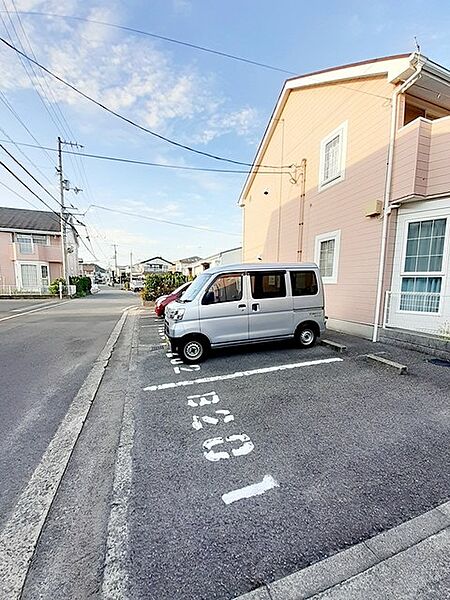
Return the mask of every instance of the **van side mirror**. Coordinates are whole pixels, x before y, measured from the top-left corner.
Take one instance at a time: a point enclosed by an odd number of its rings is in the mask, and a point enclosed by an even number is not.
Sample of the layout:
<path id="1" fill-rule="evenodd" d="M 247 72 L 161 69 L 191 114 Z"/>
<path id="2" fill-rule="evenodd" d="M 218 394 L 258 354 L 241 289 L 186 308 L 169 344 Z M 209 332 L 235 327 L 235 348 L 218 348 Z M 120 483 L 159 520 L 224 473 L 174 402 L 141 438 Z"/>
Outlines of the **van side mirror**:
<path id="1" fill-rule="evenodd" d="M 212 291 L 207 291 L 203 299 L 202 304 L 206 305 L 214 303 L 215 298 L 214 297 L 214 292 Z"/>

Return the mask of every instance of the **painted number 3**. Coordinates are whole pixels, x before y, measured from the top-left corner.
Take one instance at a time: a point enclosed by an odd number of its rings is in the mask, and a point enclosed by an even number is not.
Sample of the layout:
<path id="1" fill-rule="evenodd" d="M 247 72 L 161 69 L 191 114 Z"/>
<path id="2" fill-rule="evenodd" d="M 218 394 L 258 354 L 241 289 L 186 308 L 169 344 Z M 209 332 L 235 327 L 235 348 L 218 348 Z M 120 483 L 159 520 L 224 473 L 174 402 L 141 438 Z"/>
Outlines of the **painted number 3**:
<path id="1" fill-rule="evenodd" d="M 239 446 L 231 448 L 231 455 L 235 457 L 248 455 L 254 449 L 254 445 L 250 439 L 246 434 L 236 434 L 225 437 L 226 438 L 220 437 L 210 438 L 203 443 L 204 455 L 207 460 L 214 462 L 221 460 L 231 458 L 230 453 L 222 448 L 220 450 L 216 447 L 221 446 L 227 443 L 232 445 L 232 446 L 239 442 Z"/>

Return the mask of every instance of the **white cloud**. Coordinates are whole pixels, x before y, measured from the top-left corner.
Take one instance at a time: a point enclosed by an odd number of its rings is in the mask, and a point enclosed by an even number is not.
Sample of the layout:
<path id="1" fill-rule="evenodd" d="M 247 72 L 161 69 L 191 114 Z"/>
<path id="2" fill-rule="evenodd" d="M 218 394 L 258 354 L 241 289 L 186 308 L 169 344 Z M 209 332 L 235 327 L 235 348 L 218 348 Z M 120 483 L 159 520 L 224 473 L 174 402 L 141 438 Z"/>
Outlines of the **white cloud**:
<path id="1" fill-rule="evenodd" d="M 254 133 L 258 120 L 257 111 L 249 106 L 234 111 L 227 108 L 228 102 L 217 89 L 214 75 L 200 73 L 197 67 L 187 63 L 183 65 L 176 63 L 167 49 L 148 38 L 129 34 L 91 22 L 73 21 L 49 17 L 21 17 L 38 61 L 79 89 L 107 106 L 160 133 L 177 131 L 177 137 L 204 144 L 230 132 L 246 138 Z M 120 23 L 117 3 L 88 5 L 79 0 L 69 0 L 62 5 L 58 0 L 16 0 L 18 10 L 31 10 L 83 16 L 96 21 Z M 49 101 L 65 104 L 82 114 L 84 123 L 98 117 L 100 111 L 75 92 L 46 75 L 53 94 Z M 11 60 L 14 51 L 6 49 L 0 55 L 0 84 L 6 91 L 32 88 L 32 84 L 16 59 Z M 191 6 L 184 0 L 177 0 L 173 6 L 179 8 Z M 183 120 L 183 136 L 178 126 Z M 26 50 L 30 51 L 23 39 Z"/>

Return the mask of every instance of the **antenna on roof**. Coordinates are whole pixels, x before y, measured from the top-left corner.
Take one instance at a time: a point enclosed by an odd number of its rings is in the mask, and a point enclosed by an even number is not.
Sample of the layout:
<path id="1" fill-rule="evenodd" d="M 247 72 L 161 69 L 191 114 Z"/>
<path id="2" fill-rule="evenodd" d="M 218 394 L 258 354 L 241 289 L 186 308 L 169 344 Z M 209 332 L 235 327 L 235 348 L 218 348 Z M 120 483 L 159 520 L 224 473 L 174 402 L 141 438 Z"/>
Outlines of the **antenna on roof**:
<path id="1" fill-rule="evenodd" d="M 420 44 L 419 43 L 417 39 L 417 36 L 414 36 L 414 40 L 416 48 L 417 53 L 420 54 L 421 52 Z"/>

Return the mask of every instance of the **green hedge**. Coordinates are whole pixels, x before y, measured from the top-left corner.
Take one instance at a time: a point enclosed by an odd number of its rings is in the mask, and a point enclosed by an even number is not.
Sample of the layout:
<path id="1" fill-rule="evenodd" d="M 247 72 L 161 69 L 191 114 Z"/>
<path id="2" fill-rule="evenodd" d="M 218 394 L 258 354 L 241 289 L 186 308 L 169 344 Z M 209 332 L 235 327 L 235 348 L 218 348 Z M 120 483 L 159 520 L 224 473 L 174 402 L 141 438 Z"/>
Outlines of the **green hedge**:
<path id="1" fill-rule="evenodd" d="M 83 297 L 91 293 L 91 287 L 92 283 L 91 278 L 84 276 L 71 276 L 69 279 L 69 283 L 76 286 L 76 295 L 79 297 Z"/>
<path id="2" fill-rule="evenodd" d="M 153 273 L 149 274 L 145 277 L 143 289 L 141 293 L 143 300 L 153 301 L 163 295 L 168 295 L 175 289 L 187 281 L 187 277 L 180 273 L 166 272 L 168 273 Z"/>
<path id="3" fill-rule="evenodd" d="M 67 289 L 66 288 L 66 282 L 64 278 L 58 278 L 51 282 L 50 286 L 49 287 L 49 293 L 55 295 L 59 295 L 59 282 L 62 282 L 63 294 L 66 294 Z"/>

